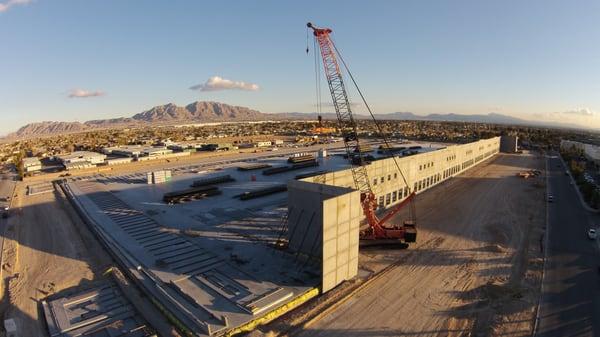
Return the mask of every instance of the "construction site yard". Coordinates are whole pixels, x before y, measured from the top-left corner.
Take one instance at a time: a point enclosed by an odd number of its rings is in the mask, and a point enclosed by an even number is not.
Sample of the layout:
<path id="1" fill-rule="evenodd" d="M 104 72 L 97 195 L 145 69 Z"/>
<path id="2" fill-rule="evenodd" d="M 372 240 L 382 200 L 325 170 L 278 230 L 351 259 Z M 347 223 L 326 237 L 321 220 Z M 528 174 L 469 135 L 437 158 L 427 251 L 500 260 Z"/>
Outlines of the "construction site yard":
<path id="1" fill-rule="evenodd" d="M 110 259 L 93 238 L 62 198 L 52 189 L 45 193 L 27 196 L 25 184 L 17 184 L 16 199 L 13 203 L 13 211 L 6 224 L 2 254 L 2 296 L 0 300 L 0 309 L 3 319 L 14 319 L 23 336 L 46 336 L 44 321 L 39 312 L 39 301 L 49 295 L 71 287 L 81 286 L 97 278 L 102 274 L 103 268 L 110 266 Z"/>
<path id="2" fill-rule="evenodd" d="M 500 154 L 464 173 L 418 196 L 419 237 L 417 243 L 407 249 L 362 248 L 360 254 L 359 287 L 342 286 L 332 292 L 340 292 L 331 306 L 306 316 L 311 318 L 291 330 L 287 324 L 299 318 L 291 315 L 262 330 L 305 336 L 518 336 L 531 335 L 538 302 L 543 263 L 543 233 L 545 226 L 545 177 L 542 175 L 532 179 L 523 179 L 516 175 L 523 170 L 543 170 L 543 161 L 539 155 L 527 153 L 523 154 Z M 404 215 L 400 214 L 395 221 L 401 221 Z M 347 288 L 354 288 L 349 294 Z"/>
<path id="3" fill-rule="evenodd" d="M 3 220 L 2 233 L 2 249 L 0 305 L 0 314 L 3 320 L 13 319 L 19 331 L 19 336 L 48 336 L 47 328 L 41 306 L 42 301 L 50 296 L 60 298 L 61 294 L 95 287 L 99 284 L 116 283 L 112 280 L 122 278 L 121 274 L 114 267 L 114 262 L 80 218 L 59 189 L 55 189 L 47 182 L 43 193 L 27 195 L 27 184 L 18 183 L 15 190 L 11 214 L 10 218 Z M 174 331 L 149 303 L 147 299 L 140 298 L 136 306 L 139 311 L 128 310 L 140 321 L 139 307 L 147 308 L 144 313 L 144 318 L 153 320 L 153 325 L 163 336 L 178 336 Z M 127 282 L 120 281 L 121 289 L 135 295 L 125 295 L 128 299 L 141 296 Z M 4 336 L 6 331 L 0 331 L 0 336 Z M 100 326 L 96 325 L 96 329 L 100 333 Z M 117 328 L 120 322 L 113 322 Z M 121 299 L 127 304 L 127 299 Z"/>
<path id="4" fill-rule="evenodd" d="M 331 298 L 333 303 L 310 312 L 310 304 L 261 328 L 261 332 L 309 336 L 471 336 L 530 335 L 534 324 L 543 263 L 542 237 L 545 226 L 545 176 L 541 175 L 526 179 L 517 175 L 524 170 L 544 170 L 542 158 L 532 153 L 518 154 L 500 154 L 418 196 L 418 241 L 407 249 L 394 249 L 378 247 L 360 248 L 359 276 L 316 299 Z M 4 319 L 13 318 L 24 336 L 46 336 L 46 328 L 39 304 L 44 298 L 103 279 L 106 270 L 115 264 L 69 203 L 62 190 L 37 186 L 38 194 L 27 195 L 27 184 L 19 183 L 16 189 L 12 214 L 5 222 L 2 251 L 2 285 L 0 311 Z M 179 227 L 166 219 L 179 219 L 151 212 L 158 204 L 155 200 L 143 202 L 138 192 L 152 187 L 120 177 L 118 181 L 104 181 L 108 177 L 99 177 L 93 183 L 134 202 L 147 216 L 154 217 L 174 228 Z M 162 335 L 176 335 L 161 316 L 155 312 L 143 314 Z M 284 195 L 266 198 L 271 206 L 266 211 L 275 211 L 285 199 Z M 194 176 L 192 172 L 178 175 L 177 181 Z M 394 221 L 401 222 L 407 215 L 400 213 Z M 214 226 L 209 218 L 202 218 L 204 224 Z M 178 206 L 184 211 L 193 204 L 182 204 Z M 257 212 L 266 219 L 273 215 Z M 283 180 L 291 178 L 295 173 L 289 173 Z M 227 190 L 223 197 L 232 198 Z M 249 179 L 238 179 L 248 184 Z M 208 215 L 210 208 L 202 210 Z M 93 184 L 89 181 L 77 184 Z"/>

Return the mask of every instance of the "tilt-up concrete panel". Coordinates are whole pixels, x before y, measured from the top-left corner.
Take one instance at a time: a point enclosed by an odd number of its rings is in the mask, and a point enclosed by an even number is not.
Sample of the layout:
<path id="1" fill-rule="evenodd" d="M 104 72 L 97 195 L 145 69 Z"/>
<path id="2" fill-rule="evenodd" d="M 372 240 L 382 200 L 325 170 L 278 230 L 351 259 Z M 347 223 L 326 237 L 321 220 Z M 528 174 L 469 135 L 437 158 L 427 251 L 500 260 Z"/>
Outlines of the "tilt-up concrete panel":
<path id="1" fill-rule="evenodd" d="M 333 186 L 300 181 L 292 181 L 288 183 L 289 199 L 288 220 L 288 239 L 290 249 L 302 253 L 310 258 L 322 261 L 322 291 L 326 292 L 345 280 L 352 279 L 358 271 L 359 226 L 361 213 L 360 192 L 350 188 Z"/>

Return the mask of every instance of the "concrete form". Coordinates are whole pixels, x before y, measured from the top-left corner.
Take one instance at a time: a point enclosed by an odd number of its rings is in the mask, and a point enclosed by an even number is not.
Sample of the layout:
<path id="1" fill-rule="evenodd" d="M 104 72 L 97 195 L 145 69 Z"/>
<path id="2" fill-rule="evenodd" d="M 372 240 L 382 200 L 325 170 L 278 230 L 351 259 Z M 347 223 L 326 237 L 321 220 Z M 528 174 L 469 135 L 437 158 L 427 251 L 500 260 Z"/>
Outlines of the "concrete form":
<path id="1" fill-rule="evenodd" d="M 163 230 L 159 224 L 143 213 L 130 207 L 111 193 L 100 189 L 92 182 L 84 182 L 66 187 L 68 194 L 76 196 L 76 203 L 94 229 L 129 272 L 147 292 L 187 327 L 199 336 L 218 334 L 242 326 L 260 318 L 290 301 L 312 290 L 309 284 L 317 281 L 296 282 L 303 270 L 285 276 L 280 273 L 295 263 L 290 257 L 282 254 L 266 256 L 271 264 L 264 275 L 251 272 L 265 263 L 258 257 L 268 253 L 259 247 L 249 246 L 240 241 L 241 237 L 229 237 L 238 241 L 238 245 L 255 257 L 254 261 L 232 249 L 230 241 L 214 242 L 216 238 L 206 237 L 193 240 L 183 235 Z"/>
<path id="2" fill-rule="evenodd" d="M 27 186 L 27 190 L 26 191 L 27 195 L 34 195 L 52 192 L 54 191 L 54 187 L 52 183 L 46 183 L 42 182 L 42 183 L 33 184 Z"/>
<path id="3" fill-rule="evenodd" d="M 105 283 L 94 288 L 58 297 L 53 295 L 51 299 L 42 301 L 42 306 L 50 337 L 101 336 L 146 337 L 157 336 L 154 332 L 125 299 L 121 291 L 111 283 Z"/>
<path id="4" fill-rule="evenodd" d="M 289 249 L 304 253 L 306 259 L 316 259 L 321 262 L 321 291 L 326 292 L 345 280 L 353 278 L 358 272 L 359 225 L 361 220 L 360 192 L 349 188 L 297 181 L 290 181 L 287 186 L 294 191 L 288 195 L 288 220 L 289 226 L 288 233 Z"/>

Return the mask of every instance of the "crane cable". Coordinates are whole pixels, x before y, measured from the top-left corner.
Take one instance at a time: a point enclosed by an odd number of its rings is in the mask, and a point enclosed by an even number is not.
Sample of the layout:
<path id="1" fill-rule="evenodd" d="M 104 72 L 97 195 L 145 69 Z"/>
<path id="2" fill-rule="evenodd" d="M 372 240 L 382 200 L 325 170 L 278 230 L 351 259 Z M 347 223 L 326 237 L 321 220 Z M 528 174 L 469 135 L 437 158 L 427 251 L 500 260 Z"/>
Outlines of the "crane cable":
<path id="1" fill-rule="evenodd" d="M 314 63 L 315 69 L 316 93 L 316 97 L 317 111 L 318 115 L 322 115 L 322 107 L 321 86 L 320 65 L 317 52 L 317 48 L 316 44 L 317 44 L 316 38 L 313 38 L 313 43 Z"/>
<path id="2" fill-rule="evenodd" d="M 358 92 L 370 115 L 374 123 L 384 142 L 387 149 L 391 152 L 391 148 L 388 141 L 382 128 L 376 119 L 371 109 L 358 85 L 353 76 L 349 68 L 343 58 L 336 45 L 331 37 L 329 37 L 334 48 L 345 69 L 353 83 Z M 407 180 L 402 171 L 397 161 L 395 156 L 392 154 L 391 156 L 393 159 L 398 171 L 399 172 L 404 183 L 408 188 L 410 193 L 413 189 L 408 184 Z"/>
<path id="3" fill-rule="evenodd" d="M 315 83 L 315 87 L 316 111 L 319 116 L 322 114 L 322 103 L 321 88 L 320 65 L 317 52 L 317 40 L 313 36 L 313 45 L 314 61 Z M 306 35 L 307 43 L 306 50 L 307 56 L 309 53 L 309 29 L 307 26 L 307 37 Z"/>

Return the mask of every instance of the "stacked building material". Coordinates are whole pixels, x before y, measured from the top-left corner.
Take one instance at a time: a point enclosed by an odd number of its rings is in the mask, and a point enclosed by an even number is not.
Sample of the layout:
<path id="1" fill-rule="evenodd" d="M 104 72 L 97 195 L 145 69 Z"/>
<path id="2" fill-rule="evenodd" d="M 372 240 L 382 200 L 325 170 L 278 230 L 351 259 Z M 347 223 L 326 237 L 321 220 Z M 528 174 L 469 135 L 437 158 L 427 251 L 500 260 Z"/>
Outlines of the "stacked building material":
<path id="1" fill-rule="evenodd" d="M 272 166 L 271 165 L 263 163 L 250 163 L 252 164 L 239 165 L 237 169 L 241 171 L 247 171 L 261 169 L 265 168 L 269 168 Z"/>
<path id="2" fill-rule="evenodd" d="M 310 153 L 299 153 L 293 155 L 288 158 L 288 162 L 293 164 L 311 161 L 315 161 L 315 157 L 314 154 Z"/>
<path id="3" fill-rule="evenodd" d="M 287 185 L 283 184 L 279 185 L 278 185 L 261 189 L 254 190 L 245 192 L 239 195 L 240 199 L 243 200 L 247 200 L 264 196 L 276 193 L 287 191 Z"/>
<path id="4" fill-rule="evenodd" d="M 373 149 L 370 145 L 362 144 L 361 143 L 360 147 L 355 148 L 354 151 L 354 152 L 358 153 L 358 152 L 362 153 L 366 153 L 374 151 L 373 150 Z"/>
<path id="5" fill-rule="evenodd" d="M 315 176 L 322 175 L 330 172 L 331 171 L 324 170 L 320 170 L 318 171 L 313 171 L 301 174 L 296 175 L 295 178 L 297 180 Z"/>
<path id="6" fill-rule="evenodd" d="M 172 177 L 172 175 L 171 170 L 159 170 L 161 171 L 156 171 L 148 172 L 147 175 L 147 183 L 150 184 L 157 184 L 166 182 L 171 181 Z"/>
<path id="7" fill-rule="evenodd" d="M 166 203 L 177 203 L 199 199 L 202 199 L 211 196 L 220 194 L 222 192 L 215 186 L 202 186 L 198 187 L 195 187 L 182 190 L 165 193 L 163 196 L 163 201 Z"/>
<path id="8" fill-rule="evenodd" d="M 319 165 L 317 161 L 313 160 L 314 161 L 310 161 L 299 163 L 292 165 L 276 167 L 270 168 L 263 171 L 262 172 L 263 175 L 271 175 L 285 172 L 309 167 L 314 167 Z"/>
<path id="9" fill-rule="evenodd" d="M 209 177 L 197 180 L 196 180 L 192 183 L 191 187 L 198 187 L 210 185 L 214 185 L 219 183 L 223 183 L 235 181 L 236 180 L 229 175 L 220 175 L 222 176 Z"/>

